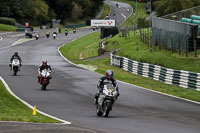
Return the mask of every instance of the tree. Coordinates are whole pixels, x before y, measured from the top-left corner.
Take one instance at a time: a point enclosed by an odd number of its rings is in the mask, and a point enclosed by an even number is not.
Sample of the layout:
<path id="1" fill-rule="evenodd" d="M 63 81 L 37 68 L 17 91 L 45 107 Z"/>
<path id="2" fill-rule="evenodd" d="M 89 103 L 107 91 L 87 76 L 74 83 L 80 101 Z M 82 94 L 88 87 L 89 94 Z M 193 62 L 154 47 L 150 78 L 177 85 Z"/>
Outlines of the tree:
<path id="1" fill-rule="evenodd" d="M 158 2 L 157 2 L 155 6 L 157 15 L 160 16 L 166 15 L 172 13 L 183 10 L 189 8 L 196 6 L 199 4 L 200 4 L 200 1 L 198 0 L 175 0 L 177 1 L 173 0 L 162 0 Z"/>

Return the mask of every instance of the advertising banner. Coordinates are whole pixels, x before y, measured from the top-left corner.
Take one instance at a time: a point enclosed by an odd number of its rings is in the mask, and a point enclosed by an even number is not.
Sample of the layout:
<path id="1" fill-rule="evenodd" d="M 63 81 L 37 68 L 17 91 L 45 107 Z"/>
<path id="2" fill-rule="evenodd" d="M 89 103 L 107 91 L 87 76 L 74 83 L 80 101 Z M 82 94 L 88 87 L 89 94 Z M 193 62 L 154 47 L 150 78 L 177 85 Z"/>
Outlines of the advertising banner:
<path id="1" fill-rule="evenodd" d="M 110 27 L 115 26 L 115 20 L 91 20 L 91 26 L 99 26 L 97 27 L 105 26 Z"/>

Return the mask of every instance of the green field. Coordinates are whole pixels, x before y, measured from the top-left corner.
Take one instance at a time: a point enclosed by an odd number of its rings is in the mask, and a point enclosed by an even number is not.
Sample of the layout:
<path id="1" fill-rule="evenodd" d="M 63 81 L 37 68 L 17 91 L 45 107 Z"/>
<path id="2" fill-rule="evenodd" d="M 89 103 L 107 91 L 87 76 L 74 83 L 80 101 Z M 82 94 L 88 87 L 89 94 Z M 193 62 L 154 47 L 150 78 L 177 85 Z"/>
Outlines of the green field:
<path id="1" fill-rule="evenodd" d="M 0 24 L 0 31 L 16 31 L 16 27 L 11 25 L 4 24 Z"/>
<path id="2" fill-rule="evenodd" d="M 34 117 L 32 114 L 33 110 L 32 110 L 25 105 L 20 101 L 18 100 L 9 93 L 2 82 L 0 80 L 0 121 L 15 121 L 32 122 L 55 123 L 60 123 L 60 121 L 58 121 L 40 114 L 38 113 Z"/>

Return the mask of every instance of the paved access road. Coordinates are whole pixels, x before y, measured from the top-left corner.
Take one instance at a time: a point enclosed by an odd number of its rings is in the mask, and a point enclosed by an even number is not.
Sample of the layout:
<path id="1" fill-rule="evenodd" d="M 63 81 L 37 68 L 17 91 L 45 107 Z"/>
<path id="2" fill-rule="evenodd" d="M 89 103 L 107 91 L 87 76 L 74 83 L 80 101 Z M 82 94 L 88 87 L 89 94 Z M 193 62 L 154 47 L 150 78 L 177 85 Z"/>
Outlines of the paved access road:
<path id="1" fill-rule="evenodd" d="M 97 131 L 112 133 L 170 133 L 168 132 L 177 133 L 199 133 L 200 129 L 200 105 L 158 94 L 130 85 L 118 81 L 120 92 L 120 97 L 114 106 L 113 110 L 108 118 L 97 117 L 95 113 L 95 107 L 93 103 L 94 94 L 97 92 L 96 85 L 101 75 L 75 66 L 62 59 L 57 51 L 58 46 L 59 46 L 74 39 L 93 32 L 91 29 L 84 29 L 79 31 L 75 34 L 71 33 L 66 38 L 63 34 L 59 34 L 55 40 L 51 39 L 41 38 L 37 41 L 35 40 L 28 42 L 9 48 L 0 50 L 0 74 L 5 80 L 15 94 L 32 105 L 36 105 L 37 109 L 62 119 L 72 122 L 72 125 L 76 125 L 87 128 L 88 132 Z M 42 60 L 43 59 L 47 59 L 48 63 L 52 65 L 53 69 L 52 73 L 53 77 L 50 84 L 47 88 L 47 91 L 41 91 L 40 86 L 37 82 L 37 69 Z M 10 71 L 8 65 L 10 57 L 14 51 L 18 51 L 23 61 L 23 65 L 19 74 L 19 76 L 14 77 Z M 49 131 L 56 132 L 57 130 L 48 125 Z M 42 133 L 44 130 L 39 125 L 37 131 Z M 109 2 L 114 6 L 116 2 Z M 26 130 L 21 131 L 26 133 Z M 84 132 L 85 129 L 81 130 Z"/>

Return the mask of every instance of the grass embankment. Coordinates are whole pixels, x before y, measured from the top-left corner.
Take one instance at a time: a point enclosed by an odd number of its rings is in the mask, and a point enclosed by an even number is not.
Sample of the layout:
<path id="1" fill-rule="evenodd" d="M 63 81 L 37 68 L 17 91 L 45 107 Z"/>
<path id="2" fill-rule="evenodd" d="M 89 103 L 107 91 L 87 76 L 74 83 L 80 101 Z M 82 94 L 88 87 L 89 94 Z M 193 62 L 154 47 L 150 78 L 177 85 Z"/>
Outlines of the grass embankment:
<path id="1" fill-rule="evenodd" d="M 65 57 L 67 57 L 67 59 L 71 60 L 75 61 L 73 60 L 78 60 L 87 58 L 97 56 L 98 54 L 99 43 L 100 39 L 99 38 L 100 34 L 99 32 L 95 32 L 95 33 L 90 34 L 82 37 L 74 41 L 67 44 L 60 48 L 60 50 Z"/>
<path id="2" fill-rule="evenodd" d="M 16 31 L 16 27 L 11 25 L 4 24 L 0 24 L 0 31 Z"/>
<path id="3" fill-rule="evenodd" d="M 116 79 L 133 84 L 144 87 L 150 89 L 180 97 L 200 102 L 200 92 L 193 90 L 186 89 L 172 85 L 168 85 L 161 82 L 158 82 L 154 80 L 129 73 L 117 68 L 110 65 L 110 58 L 101 59 L 97 60 L 89 61 L 80 61 L 80 54 L 82 59 L 83 59 L 97 55 L 99 39 L 99 33 L 93 33 L 88 35 L 74 41 L 60 48 L 60 50 L 65 57 L 70 60 L 76 60 L 76 64 L 82 64 L 96 66 L 97 68 L 96 72 L 104 74 L 107 69 L 111 69 L 114 71 Z M 117 52 L 117 55 L 119 55 L 131 58 L 134 60 L 142 61 L 160 65 L 176 69 L 183 68 L 191 69 L 193 71 L 196 69 L 200 70 L 200 68 L 196 67 L 193 63 L 200 66 L 200 62 L 198 58 L 180 56 L 176 54 L 173 54 L 169 51 L 164 51 L 160 52 L 158 51 L 149 52 L 148 46 L 139 41 L 139 35 L 138 38 L 139 51 L 136 51 L 135 37 L 134 37 L 133 33 L 130 33 L 130 37 L 126 38 L 120 38 L 118 35 L 112 38 L 107 41 L 106 47 L 109 52 L 111 49 L 120 48 L 120 51 Z"/>
<path id="4" fill-rule="evenodd" d="M 110 6 L 106 4 L 104 4 L 104 10 L 100 17 L 99 18 L 99 19 L 103 19 L 109 14 L 110 10 Z"/>
<path id="5" fill-rule="evenodd" d="M 6 89 L 3 83 L 0 80 L 0 121 L 17 121 L 30 122 L 34 122 L 51 123 L 60 123 L 60 121 L 58 121 L 40 114 L 38 113 L 34 117 L 32 114 L 33 111 L 18 100 L 11 95 Z"/>
<path id="6" fill-rule="evenodd" d="M 113 0 L 116 1 L 126 3 L 127 3 L 132 6 L 133 10 L 133 12 L 129 18 L 119 26 L 122 27 L 133 27 L 136 23 L 136 2 L 135 2 L 132 0 Z M 146 13 L 146 3 L 137 2 L 139 3 L 137 3 L 138 11 L 138 18 L 145 18 L 149 15 Z"/>

